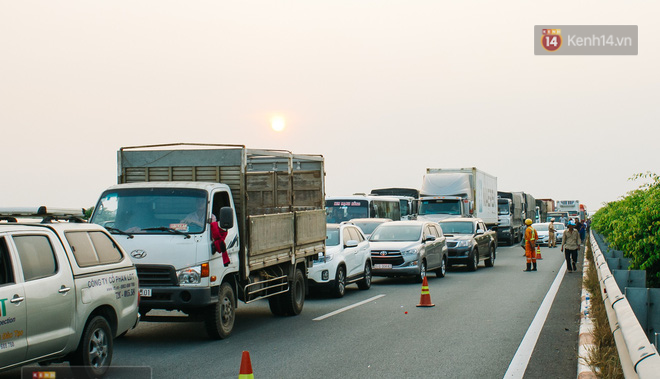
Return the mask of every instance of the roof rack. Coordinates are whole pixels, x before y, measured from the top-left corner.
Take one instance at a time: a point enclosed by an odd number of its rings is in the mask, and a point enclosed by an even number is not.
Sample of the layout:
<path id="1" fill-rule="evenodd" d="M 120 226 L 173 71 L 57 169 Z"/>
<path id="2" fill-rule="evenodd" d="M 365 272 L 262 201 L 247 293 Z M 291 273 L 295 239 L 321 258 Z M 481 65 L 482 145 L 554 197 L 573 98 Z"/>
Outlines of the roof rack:
<path id="1" fill-rule="evenodd" d="M 85 214 L 85 208 L 48 208 L 44 206 L 39 207 L 16 207 L 0 208 L 0 220 L 4 220 L 10 222 L 17 222 L 19 218 L 42 218 L 42 223 L 49 223 L 55 221 L 66 221 L 80 223 L 86 222 L 84 218 Z"/>

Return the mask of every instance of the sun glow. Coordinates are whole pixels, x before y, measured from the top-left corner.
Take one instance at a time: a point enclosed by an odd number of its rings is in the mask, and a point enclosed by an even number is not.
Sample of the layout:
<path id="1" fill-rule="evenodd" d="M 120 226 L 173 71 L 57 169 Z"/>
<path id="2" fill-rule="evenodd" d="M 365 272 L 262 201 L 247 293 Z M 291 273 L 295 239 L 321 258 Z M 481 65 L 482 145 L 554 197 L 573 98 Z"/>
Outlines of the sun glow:
<path id="1" fill-rule="evenodd" d="M 271 126 L 274 131 L 279 132 L 283 131 L 285 128 L 285 121 L 283 117 L 279 116 L 276 116 L 271 119 Z"/>

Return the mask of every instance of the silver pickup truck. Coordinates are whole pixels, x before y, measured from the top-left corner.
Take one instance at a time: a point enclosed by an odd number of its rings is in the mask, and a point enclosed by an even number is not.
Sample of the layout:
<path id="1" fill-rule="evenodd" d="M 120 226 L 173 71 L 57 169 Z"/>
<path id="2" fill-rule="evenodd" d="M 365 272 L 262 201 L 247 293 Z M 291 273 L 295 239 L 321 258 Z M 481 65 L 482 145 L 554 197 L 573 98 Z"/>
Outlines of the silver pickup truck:
<path id="1" fill-rule="evenodd" d="M 113 338 L 135 327 L 138 321 L 138 281 L 135 267 L 127 255 L 103 228 L 95 224 L 67 222 L 47 222 L 67 212 L 49 212 L 43 207 L 34 213 L 24 210 L 0 210 L 0 224 L 0 372 L 27 364 L 69 361 L 72 366 L 82 366 L 74 370 L 89 378 L 103 376 L 111 364 L 113 352 Z M 43 216 L 46 223 L 18 223 L 17 218 L 34 215 Z"/>

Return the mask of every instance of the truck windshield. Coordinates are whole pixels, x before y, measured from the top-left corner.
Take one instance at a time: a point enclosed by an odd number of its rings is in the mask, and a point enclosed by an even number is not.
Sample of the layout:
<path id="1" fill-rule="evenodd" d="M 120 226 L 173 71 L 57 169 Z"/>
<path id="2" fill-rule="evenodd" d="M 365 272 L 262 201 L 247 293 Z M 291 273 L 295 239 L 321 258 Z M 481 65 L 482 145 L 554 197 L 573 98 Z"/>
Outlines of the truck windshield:
<path id="1" fill-rule="evenodd" d="M 508 202 L 504 202 L 502 203 L 498 203 L 498 215 L 508 215 L 509 213 L 509 204 Z"/>
<path id="2" fill-rule="evenodd" d="M 95 209 L 91 222 L 107 227 L 111 233 L 129 234 L 172 234 L 178 232 L 182 234 L 203 232 L 208 218 L 207 214 L 207 197 L 205 191 L 196 189 L 150 188 L 135 188 L 131 189 L 109 190 L 104 192 Z"/>
<path id="3" fill-rule="evenodd" d="M 451 222 L 440 222 L 441 227 L 444 234 L 474 234 L 473 227 L 473 222 Z"/>
<path id="4" fill-rule="evenodd" d="M 444 214 L 457 215 L 461 215 L 461 204 L 459 201 L 433 200 L 424 200 L 420 202 L 419 215 Z"/>
<path id="5" fill-rule="evenodd" d="M 340 223 L 355 218 L 369 218 L 369 205 L 368 201 L 362 200 L 326 200 L 326 223 Z"/>

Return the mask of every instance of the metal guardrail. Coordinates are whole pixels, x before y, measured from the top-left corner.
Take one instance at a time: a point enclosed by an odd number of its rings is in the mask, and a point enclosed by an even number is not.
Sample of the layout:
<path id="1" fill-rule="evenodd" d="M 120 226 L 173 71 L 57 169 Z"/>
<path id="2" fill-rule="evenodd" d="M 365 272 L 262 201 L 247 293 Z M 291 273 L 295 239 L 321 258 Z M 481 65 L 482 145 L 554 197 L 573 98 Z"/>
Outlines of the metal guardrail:
<path id="1" fill-rule="evenodd" d="M 621 291 L 607 263 L 607 259 L 601 250 L 593 232 L 591 232 L 591 245 L 598 274 L 602 295 L 607 311 L 609 321 L 614 337 L 624 373 L 626 378 L 634 378 L 638 377 L 642 379 L 658 378 L 660 374 L 660 357 L 656 348 L 650 343 L 627 298 Z"/>

